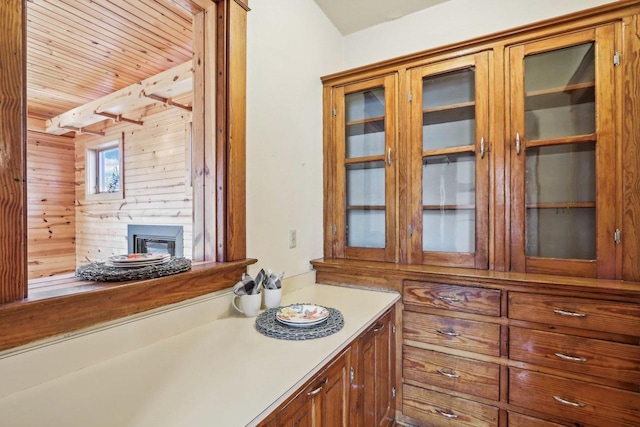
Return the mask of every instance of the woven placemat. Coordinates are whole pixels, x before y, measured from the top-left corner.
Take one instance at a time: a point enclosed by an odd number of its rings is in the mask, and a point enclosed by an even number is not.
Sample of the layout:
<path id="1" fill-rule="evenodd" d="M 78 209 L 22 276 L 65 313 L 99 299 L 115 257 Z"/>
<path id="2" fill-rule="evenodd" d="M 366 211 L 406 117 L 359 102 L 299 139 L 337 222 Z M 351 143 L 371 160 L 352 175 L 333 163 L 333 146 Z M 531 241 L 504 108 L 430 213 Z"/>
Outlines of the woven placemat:
<path id="1" fill-rule="evenodd" d="M 286 340 L 307 340 L 325 337 L 341 330 L 344 325 L 344 319 L 342 313 L 336 309 L 327 307 L 330 313 L 328 319 L 320 324 L 308 327 L 293 327 L 282 324 L 276 318 L 276 314 L 279 308 L 274 308 L 268 309 L 258 315 L 255 324 L 256 329 L 261 333 L 269 337 Z"/>
<path id="2" fill-rule="evenodd" d="M 127 268 L 107 266 L 102 262 L 92 263 L 78 267 L 75 274 L 77 278 L 85 280 L 98 281 L 120 281 L 137 280 L 161 277 L 176 274 L 190 270 L 191 266 L 191 260 L 185 258 L 179 257 L 162 264 L 140 267 L 125 267 Z"/>

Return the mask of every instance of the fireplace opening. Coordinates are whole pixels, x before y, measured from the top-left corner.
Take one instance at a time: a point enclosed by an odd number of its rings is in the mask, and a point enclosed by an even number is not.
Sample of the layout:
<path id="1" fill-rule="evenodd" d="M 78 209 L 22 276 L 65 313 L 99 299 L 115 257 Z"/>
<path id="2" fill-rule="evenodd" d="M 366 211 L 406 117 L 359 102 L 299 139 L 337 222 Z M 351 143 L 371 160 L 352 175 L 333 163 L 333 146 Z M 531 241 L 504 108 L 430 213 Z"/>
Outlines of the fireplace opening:
<path id="1" fill-rule="evenodd" d="M 128 253 L 167 253 L 178 258 L 184 256 L 183 227 L 179 226 L 136 225 L 128 225 Z"/>

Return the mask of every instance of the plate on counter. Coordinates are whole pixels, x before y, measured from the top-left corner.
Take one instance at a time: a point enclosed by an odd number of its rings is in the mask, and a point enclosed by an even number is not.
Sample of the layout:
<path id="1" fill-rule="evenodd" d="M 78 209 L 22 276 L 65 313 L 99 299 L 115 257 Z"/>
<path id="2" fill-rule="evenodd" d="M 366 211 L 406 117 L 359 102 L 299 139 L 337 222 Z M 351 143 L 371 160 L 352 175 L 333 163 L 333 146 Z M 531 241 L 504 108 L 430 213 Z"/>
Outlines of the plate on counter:
<path id="1" fill-rule="evenodd" d="M 288 306 L 282 307 L 277 311 L 275 316 L 277 321 L 288 326 L 297 327 L 308 327 L 317 325 L 325 321 L 329 318 L 330 312 L 326 307 L 310 304 L 293 304 Z"/>

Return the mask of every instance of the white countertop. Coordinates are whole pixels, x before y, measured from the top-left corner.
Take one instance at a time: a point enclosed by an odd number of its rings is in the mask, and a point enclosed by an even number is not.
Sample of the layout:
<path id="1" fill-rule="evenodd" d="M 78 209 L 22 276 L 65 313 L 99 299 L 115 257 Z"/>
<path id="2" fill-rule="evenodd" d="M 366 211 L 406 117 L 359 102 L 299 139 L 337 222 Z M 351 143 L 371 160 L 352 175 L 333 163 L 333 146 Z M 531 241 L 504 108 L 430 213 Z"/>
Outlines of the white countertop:
<path id="1" fill-rule="evenodd" d="M 254 329 L 255 319 L 229 312 L 208 323 L 37 385 L 0 398 L 0 427 L 74 426 L 83 427 L 103 426 L 108 427 L 235 426 L 256 425 L 378 317 L 399 299 L 399 294 L 327 285 L 312 285 L 283 296 L 282 305 L 309 302 L 336 308 L 343 313 L 345 324 L 342 330 L 328 337 L 304 341 L 287 341 L 265 337 Z"/>

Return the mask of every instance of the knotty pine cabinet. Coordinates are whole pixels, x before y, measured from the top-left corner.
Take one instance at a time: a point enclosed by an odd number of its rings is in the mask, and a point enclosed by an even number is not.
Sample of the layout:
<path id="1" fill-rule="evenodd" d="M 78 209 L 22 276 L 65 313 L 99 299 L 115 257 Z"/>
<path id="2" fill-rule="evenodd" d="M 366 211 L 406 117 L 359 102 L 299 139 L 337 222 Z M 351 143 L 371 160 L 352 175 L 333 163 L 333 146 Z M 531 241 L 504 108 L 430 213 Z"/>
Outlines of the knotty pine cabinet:
<path id="1" fill-rule="evenodd" d="M 326 427 L 351 426 L 355 427 L 392 426 L 395 420 L 395 396 L 396 392 L 395 357 L 395 308 L 391 307 L 343 351 L 324 367 L 289 399 L 258 425 L 262 427 Z"/>

